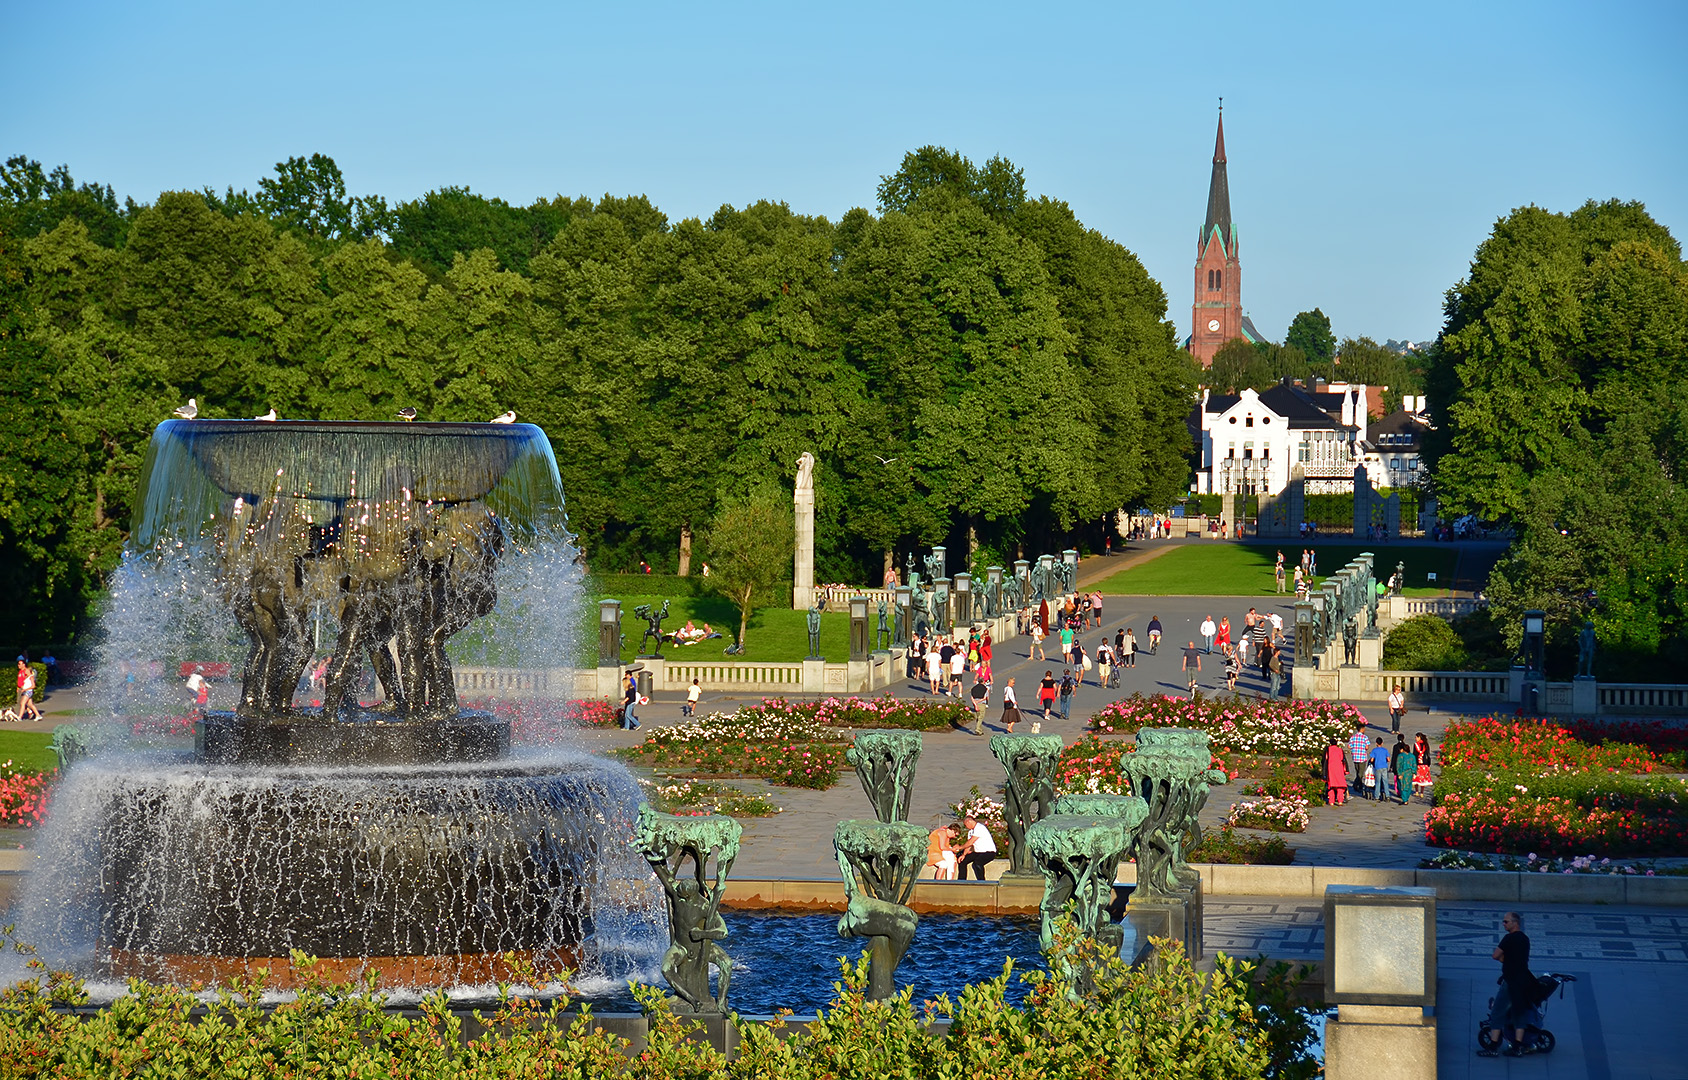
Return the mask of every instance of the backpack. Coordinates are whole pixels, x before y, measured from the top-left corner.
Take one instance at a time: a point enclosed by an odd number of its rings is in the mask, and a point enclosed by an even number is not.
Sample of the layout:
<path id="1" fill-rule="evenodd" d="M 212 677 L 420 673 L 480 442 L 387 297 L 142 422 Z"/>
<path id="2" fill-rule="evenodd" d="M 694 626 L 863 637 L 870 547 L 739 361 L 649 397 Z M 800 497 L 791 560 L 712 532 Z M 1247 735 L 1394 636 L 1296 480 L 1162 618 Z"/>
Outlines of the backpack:
<path id="1" fill-rule="evenodd" d="M 1070 675 L 1064 675 L 1061 680 L 1059 690 L 1061 696 L 1068 697 L 1073 694 L 1075 687 L 1074 681 Z"/>

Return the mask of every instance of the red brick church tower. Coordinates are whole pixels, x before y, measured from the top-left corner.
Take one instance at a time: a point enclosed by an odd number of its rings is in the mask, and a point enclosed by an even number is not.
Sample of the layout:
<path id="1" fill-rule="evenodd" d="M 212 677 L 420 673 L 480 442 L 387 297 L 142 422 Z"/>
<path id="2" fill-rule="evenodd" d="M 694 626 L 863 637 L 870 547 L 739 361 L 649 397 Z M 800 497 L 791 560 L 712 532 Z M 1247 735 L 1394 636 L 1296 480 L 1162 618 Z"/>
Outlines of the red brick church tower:
<path id="1" fill-rule="evenodd" d="M 1194 275 L 1194 297 L 1190 338 L 1186 344 L 1189 351 L 1204 367 L 1209 366 L 1215 353 L 1229 340 L 1240 337 L 1252 341 L 1259 340 L 1259 336 L 1243 313 L 1240 301 L 1240 269 L 1237 232 L 1231 218 L 1221 108 L 1212 167 L 1206 217 L 1199 240 Z"/>

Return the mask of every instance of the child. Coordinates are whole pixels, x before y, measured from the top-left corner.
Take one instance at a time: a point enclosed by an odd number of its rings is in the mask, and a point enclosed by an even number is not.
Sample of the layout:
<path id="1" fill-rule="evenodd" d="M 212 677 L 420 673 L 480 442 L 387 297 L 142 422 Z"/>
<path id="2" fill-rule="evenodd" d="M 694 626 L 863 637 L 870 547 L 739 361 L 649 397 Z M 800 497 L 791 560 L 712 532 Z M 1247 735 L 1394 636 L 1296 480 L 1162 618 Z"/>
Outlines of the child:
<path id="1" fill-rule="evenodd" d="M 1226 649 L 1225 669 L 1228 689 L 1234 694 L 1236 690 L 1236 683 L 1241 671 L 1241 663 L 1236 650 Z"/>

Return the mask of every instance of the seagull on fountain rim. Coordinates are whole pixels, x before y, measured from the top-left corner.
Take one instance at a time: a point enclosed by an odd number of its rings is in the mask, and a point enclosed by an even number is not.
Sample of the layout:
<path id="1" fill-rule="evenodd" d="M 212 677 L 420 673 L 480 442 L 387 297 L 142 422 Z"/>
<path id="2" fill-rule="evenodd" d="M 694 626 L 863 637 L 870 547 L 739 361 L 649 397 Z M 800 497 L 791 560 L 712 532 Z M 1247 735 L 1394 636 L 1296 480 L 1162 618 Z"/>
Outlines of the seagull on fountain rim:
<path id="1" fill-rule="evenodd" d="M 516 418 L 516 412 L 512 409 L 488 421 L 491 423 L 498 424 L 509 424 L 514 422 Z"/>
<path id="2" fill-rule="evenodd" d="M 413 407 L 408 406 L 398 410 L 396 415 L 402 420 L 406 422 L 410 422 L 415 420 L 417 416 L 417 410 Z"/>
<path id="3" fill-rule="evenodd" d="M 260 421 L 268 421 L 272 422 L 278 420 L 278 415 L 273 405 L 267 413 L 253 418 L 253 420 Z"/>
<path id="4" fill-rule="evenodd" d="M 197 417 L 198 409 L 195 399 L 191 396 L 187 404 L 174 410 L 173 415 L 178 418 L 191 420 Z"/>

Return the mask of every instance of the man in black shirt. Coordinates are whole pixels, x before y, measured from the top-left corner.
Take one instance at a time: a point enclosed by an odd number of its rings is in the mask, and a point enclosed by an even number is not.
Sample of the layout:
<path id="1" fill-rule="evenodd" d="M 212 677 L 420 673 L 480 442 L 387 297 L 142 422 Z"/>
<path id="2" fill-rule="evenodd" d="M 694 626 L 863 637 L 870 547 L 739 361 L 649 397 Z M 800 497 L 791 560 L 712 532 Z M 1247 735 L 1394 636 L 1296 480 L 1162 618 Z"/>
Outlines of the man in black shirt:
<path id="1" fill-rule="evenodd" d="M 1195 696 L 1201 664 L 1201 651 L 1197 649 L 1192 640 L 1183 651 L 1183 659 L 1182 666 L 1188 677 L 1188 685 L 1191 698 Z"/>
<path id="2" fill-rule="evenodd" d="M 945 641 L 939 650 L 941 675 L 939 677 L 940 682 L 946 687 L 945 693 L 953 696 L 953 688 L 949 684 L 952 661 L 957 650 L 952 643 Z"/>
<path id="3" fill-rule="evenodd" d="M 1514 1043 L 1503 1052 L 1509 1056 L 1520 1056 L 1524 1051 L 1524 1021 L 1537 1001 L 1537 981 L 1529 970 L 1530 940 L 1523 932 L 1521 916 L 1514 911 L 1503 915 L 1502 926 L 1506 932 L 1491 955 L 1502 964 L 1501 972 L 1490 1018 L 1491 1047 L 1478 1049 L 1479 1056 L 1492 1057 L 1501 1052 L 1503 1022 L 1513 1028 Z"/>

